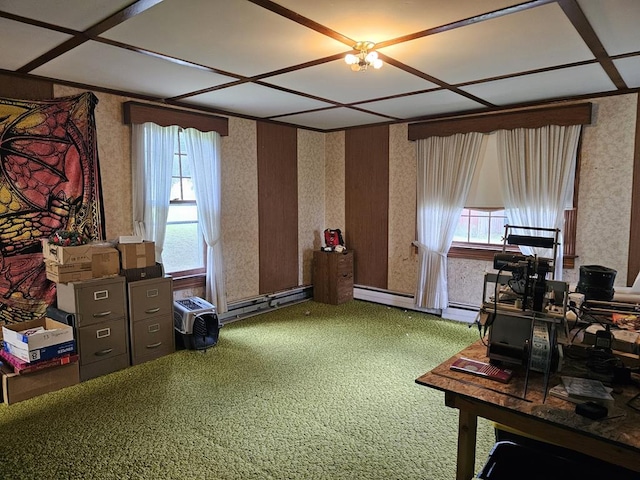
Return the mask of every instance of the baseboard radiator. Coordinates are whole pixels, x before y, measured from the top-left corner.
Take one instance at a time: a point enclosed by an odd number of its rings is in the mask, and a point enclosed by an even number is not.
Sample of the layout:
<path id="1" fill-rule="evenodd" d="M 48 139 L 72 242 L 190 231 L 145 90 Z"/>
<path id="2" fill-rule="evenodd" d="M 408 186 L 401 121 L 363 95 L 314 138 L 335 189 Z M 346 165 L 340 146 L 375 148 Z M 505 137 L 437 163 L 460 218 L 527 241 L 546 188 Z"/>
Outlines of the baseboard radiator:
<path id="1" fill-rule="evenodd" d="M 219 322 L 222 324 L 228 323 L 279 308 L 310 300 L 313 296 L 312 286 L 302 286 L 271 294 L 258 296 L 229 303 L 227 312 L 219 314 Z"/>
<path id="2" fill-rule="evenodd" d="M 478 313 L 478 308 L 470 305 L 451 303 L 446 310 L 421 308 L 415 305 L 413 295 L 381 289 L 357 285 L 354 288 L 354 298 L 357 299 L 414 311 L 418 311 L 439 316 L 446 319 L 458 321 L 466 323 L 474 323 Z"/>
<path id="3" fill-rule="evenodd" d="M 446 310 L 429 309 L 417 307 L 414 303 L 414 297 L 408 294 L 370 287 L 355 285 L 354 290 L 354 299 L 362 300 L 408 310 L 433 314 L 446 319 L 468 323 L 474 323 L 478 314 L 478 308 L 471 305 L 452 303 Z M 218 316 L 221 324 L 229 323 L 279 308 L 311 300 L 313 296 L 313 288 L 310 284 L 267 295 L 263 295 L 233 302 L 228 304 L 228 311 Z"/>

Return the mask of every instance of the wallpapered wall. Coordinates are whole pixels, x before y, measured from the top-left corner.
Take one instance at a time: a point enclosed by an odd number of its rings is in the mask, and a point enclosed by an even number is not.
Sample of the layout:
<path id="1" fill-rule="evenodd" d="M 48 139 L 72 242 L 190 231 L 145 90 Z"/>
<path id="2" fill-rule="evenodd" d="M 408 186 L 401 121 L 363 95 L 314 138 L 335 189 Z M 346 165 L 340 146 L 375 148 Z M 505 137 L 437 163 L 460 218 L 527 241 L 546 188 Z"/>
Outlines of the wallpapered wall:
<path id="1" fill-rule="evenodd" d="M 583 137 L 577 239 L 577 268 L 564 271 L 565 281 L 578 282 L 578 265 L 599 264 L 618 270 L 616 285 L 625 285 L 629 242 L 631 191 L 636 114 L 637 94 L 594 99 L 594 124 L 585 128 Z M 258 232 L 256 126 L 254 121 L 229 117 L 229 135 L 222 140 L 223 210 L 223 238 L 228 300 L 232 302 L 258 295 Z M 298 253 L 300 261 L 299 284 L 310 284 L 312 251 L 320 247 L 324 228 L 345 228 L 344 208 L 344 132 L 322 133 L 298 130 Z M 417 254 L 411 243 L 415 238 L 415 144 L 407 139 L 407 124 L 390 125 L 389 154 L 389 290 L 412 294 L 416 280 Z M 131 233 L 130 130 L 122 121 L 122 103 L 128 98 L 96 92 L 99 101 L 96 111 L 107 237 L 111 239 Z M 450 302 L 478 305 L 481 300 L 483 274 L 491 269 L 491 262 L 449 259 L 449 276 Z M 81 90 L 55 85 L 55 97 L 76 94 Z M 187 295 L 191 292 L 178 292 L 177 296 Z"/>

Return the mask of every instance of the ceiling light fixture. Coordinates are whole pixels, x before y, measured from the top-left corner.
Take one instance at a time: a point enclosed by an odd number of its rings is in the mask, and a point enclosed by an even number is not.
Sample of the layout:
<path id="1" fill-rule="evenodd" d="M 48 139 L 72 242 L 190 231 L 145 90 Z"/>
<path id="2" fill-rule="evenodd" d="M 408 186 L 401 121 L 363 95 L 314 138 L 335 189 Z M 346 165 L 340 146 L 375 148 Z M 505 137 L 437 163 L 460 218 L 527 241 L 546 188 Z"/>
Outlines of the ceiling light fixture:
<path id="1" fill-rule="evenodd" d="M 363 41 L 355 44 L 353 48 L 360 53 L 354 54 L 350 53 L 345 56 L 345 62 L 349 65 L 353 71 L 366 71 L 369 66 L 371 66 L 376 69 L 381 68 L 383 64 L 382 60 L 378 58 L 378 53 L 372 50 L 375 45 L 375 43 L 368 41 Z"/>

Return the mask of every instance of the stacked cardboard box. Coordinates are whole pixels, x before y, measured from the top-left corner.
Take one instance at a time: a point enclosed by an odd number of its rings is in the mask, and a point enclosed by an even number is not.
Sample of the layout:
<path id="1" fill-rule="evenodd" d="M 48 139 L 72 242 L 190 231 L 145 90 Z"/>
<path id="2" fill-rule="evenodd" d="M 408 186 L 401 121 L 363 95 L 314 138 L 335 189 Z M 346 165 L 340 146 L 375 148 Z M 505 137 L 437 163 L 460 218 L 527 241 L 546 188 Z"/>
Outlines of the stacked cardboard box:
<path id="1" fill-rule="evenodd" d="M 46 317 L 40 319 L 3 326 L 0 340 L 2 344 L 0 348 L 0 371 L 2 375 L 2 395 L 4 402 L 10 404 L 65 387 L 79 382 L 79 369 L 72 327 Z"/>
<path id="2" fill-rule="evenodd" d="M 128 282 L 161 277 L 163 274 L 162 264 L 155 262 L 155 243 L 151 241 L 121 242 L 116 246 L 120 253 L 120 258 L 121 268 L 120 275 L 125 276 Z"/>
<path id="3" fill-rule="evenodd" d="M 117 249 L 107 244 L 91 244 L 66 247 L 49 243 L 47 239 L 43 239 L 42 243 L 44 260 L 46 265 L 46 275 L 48 279 L 58 283 L 64 283 L 87 280 L 94 278 L 99 278 L 116 275 L 120 273 L 119 253 Z"/>

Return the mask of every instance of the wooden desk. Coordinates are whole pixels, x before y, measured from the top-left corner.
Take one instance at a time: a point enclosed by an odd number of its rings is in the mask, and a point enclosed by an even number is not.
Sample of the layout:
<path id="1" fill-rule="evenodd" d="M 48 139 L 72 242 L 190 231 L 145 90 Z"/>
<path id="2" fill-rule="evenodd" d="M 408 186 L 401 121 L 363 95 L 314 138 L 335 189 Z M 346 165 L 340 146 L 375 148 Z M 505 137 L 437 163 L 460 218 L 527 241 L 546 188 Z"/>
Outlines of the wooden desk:
<path id="1" fill-rule="evenodd" d="M 530 373 L 526 400 L 521 399 L 524 389 L 524 372 L 517 372 L 508 384 L 504 384 L 465 373 L 452 371 L 449 367 L 455 359 L 463 357 L 488 361 L 485 346 L 479 341 L 415 380 L 419 384 L 445 392 L 445 405 L 459 410 L 457 465 L 456 480 L 468 480 L 474 477 L 477 417 L 482 417 L 546 441 L 640 472 L 640 412 L 627 407 L 626 402 L 640 391 L 632 385 L 619 394 L 614 394 L 617 408 L 624 410 L 625 416 L 595 421 L 575 414 L 575 404 L 549 395 L 543 404 L 543 375 L 535 372 Z M 560 383 L 559 375 L 554 375 L 549 382 L 550 387 Z"/>

